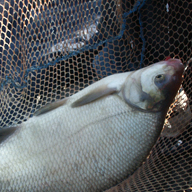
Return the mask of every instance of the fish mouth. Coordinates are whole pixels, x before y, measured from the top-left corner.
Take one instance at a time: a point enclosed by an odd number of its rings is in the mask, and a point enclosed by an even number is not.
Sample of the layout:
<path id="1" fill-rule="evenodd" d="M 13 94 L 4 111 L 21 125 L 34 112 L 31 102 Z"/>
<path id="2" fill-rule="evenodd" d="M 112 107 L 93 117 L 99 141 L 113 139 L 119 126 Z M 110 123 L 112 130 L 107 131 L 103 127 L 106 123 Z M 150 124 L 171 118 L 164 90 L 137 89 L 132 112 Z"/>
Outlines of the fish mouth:
<path id="1" fill-rule="evenodd" d="M 174 75 L 172 76 L 179 77 L 180 77 L 181 80 L 184 69 L 184 66 L 181 61 L 180 59 L 170 59 L 166 61 L 167 66 L 169 66 L 173 67 L 174 71 Z"/>
<path id="2" fill-rule="evenodd" d="M 184 70 L 184 66 L 181 61 L 182 60 L 176 59 L 170 59 L 166 61 L 165 60 L 165 65 L 164 69 L 167 81 L 164 86 L 163 89 L 168 86 L 170 90 L 174 90 L 178 89 L 182 81 L 182 77 Z"/>
<path id="3" fill-rule="evenodd" d="M 165 84 L 165 88 L 163 92 L 164 92 L 167 103 L 169 103 L 173 102 L 173 100 L 178 91 L 180 86 L 182 82 L 182 77 L 184 70 L 184 66 L 181 61 L 182 60 L 176 59 L 170 59 L 166 61 L 166 64 L 167 66 L 172 68 L 172 74 L 168 74 L 169 82 L 166 86 Z"/>

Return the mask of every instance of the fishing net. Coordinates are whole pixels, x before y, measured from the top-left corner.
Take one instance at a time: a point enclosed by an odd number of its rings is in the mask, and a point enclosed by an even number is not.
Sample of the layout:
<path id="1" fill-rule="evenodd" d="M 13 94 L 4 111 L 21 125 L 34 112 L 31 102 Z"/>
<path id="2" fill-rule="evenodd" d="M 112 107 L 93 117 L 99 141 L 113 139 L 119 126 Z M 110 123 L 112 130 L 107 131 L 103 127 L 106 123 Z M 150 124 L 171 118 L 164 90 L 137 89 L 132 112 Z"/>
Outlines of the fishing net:
<path id="1" fill-rule="evenodd" d="M 46 104 L 73 94 L 96 81 L 111 74 L 135 70 L 170 57 L 180 58 L 185 65 L 185 69 L 182 85 L 174 102 L 169 109 L 162 134 L 146 160 L 136 172 L 125 181 L 110 190 L 115 191 L 188 191 L 192 190 L 192 122 L 191 118 L 192 102 L 192 55 L 191 51 L 192 43 L 192 0 L 167 0 L 161 1 L 143 0 L 51 0 L 0 0 L 0 127 L 18 124 L 32 117 L 35 111 Z"/>

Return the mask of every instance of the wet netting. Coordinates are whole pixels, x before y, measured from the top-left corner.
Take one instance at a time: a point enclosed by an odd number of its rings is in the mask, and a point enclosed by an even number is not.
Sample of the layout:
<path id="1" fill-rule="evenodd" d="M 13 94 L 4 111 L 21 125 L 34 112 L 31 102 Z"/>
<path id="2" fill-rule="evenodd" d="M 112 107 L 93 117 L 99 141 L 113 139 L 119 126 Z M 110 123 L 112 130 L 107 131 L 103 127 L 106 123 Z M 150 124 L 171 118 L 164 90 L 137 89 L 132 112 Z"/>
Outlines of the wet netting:
<path id="1" fill-rule="evenodd" d="M 169 110 L 162 134 L 146 160 L 133 175 L 110 191 L 182 191 L 189 192 L 192 188 L 192 121 L 191 117 L 192 103 L 192 21 L 192 4 L 191 0 L 97 0 L 0 0 L 0 124 L 1 128 L 12 125 L 19 124 L 33 116 L 34 112 L 46 104 L 65 97 L 72 95 L 85 87 L 106 76 L 117 73 L 135 70 L 159 61 L 164 60 L 168 57 L 181 59 L 185 67 L 182 86 Z"/>

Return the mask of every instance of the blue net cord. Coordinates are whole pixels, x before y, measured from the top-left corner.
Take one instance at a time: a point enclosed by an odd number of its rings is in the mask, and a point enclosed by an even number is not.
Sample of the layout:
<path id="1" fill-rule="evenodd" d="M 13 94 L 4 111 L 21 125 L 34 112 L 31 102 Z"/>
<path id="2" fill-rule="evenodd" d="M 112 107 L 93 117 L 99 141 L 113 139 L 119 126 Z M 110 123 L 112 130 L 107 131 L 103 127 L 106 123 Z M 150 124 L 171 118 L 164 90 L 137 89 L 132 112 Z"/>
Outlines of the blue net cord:
<path id="1" fill-rule="evenodd" d="M 49 62 L 46 64 L 40 64 L 40 65 L 36 67 L 32 66 L 32 67 L 25 70 L 25 73 L 24 80 L 26 83 L 23 83 L 23 85 L 17 85 L 21 82 L 17 82 L 14 78 L 10 76 L 6 76 L 4 81 L 2 82 L 1 83 L 0 87 L 0 91 L 2 91 L 5 85 L 10 84 L 16 88 L 21 89 L 27 87 L 27 83 L 27 78 L 30 72 L 38 70 L 44 69 L 50 66 L 54 66 L 58 62 L 66 60 L 83 52 L 88 51 L 92 49 L 98 49 L 96 48 L 108 42 L 111 42 L 115 40 L 121 39 L 123 35 L 126 28 L 126 19 L 129 15 L 133 13 L 138 12 L 139 16 L 140 32 L 140 37 L 143 43 L 142 47 L 140 64 L 140 68 L 142 68 L 143 58 L 144 60 L 145 44 L 145 39 L 143 33 L 143 29 L 141 15 L 141 9 L 145 4 L 146 0 L 138 0 L 135 4 L 133 8 L 128 12 L 124 13 L 122 17 L 123 19 L 123 21 L 120 32 L 119 33 L 117 36 L 106 39 L 95 44 L 86 45 L 81 48 L 80 49 L 69 52 L 68 54 L 57 58 L 53 61 Z"/>

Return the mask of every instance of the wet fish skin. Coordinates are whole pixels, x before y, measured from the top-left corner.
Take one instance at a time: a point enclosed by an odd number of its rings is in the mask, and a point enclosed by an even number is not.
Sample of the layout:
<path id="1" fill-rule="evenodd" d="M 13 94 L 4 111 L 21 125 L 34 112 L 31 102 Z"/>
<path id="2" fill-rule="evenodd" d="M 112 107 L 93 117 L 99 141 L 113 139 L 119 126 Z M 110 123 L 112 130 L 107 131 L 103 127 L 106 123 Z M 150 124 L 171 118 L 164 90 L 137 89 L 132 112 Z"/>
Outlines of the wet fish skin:
<path id="1" fill-rule="evenodd" d="M 110 76 L 99 81 L 70 97 L 59 101 L 55 104 L 48 105 L 39 110 L 34 117 L 21 124 L 13 134 L 0 144 L 0 191 L 100 191 L 108 189 L 121 181 L 134 172 L 145 159 L 156 141 L 162 129 L 166 113 L 181 83 L 181 77 L 183 70 L 180 60 L 173 59 L 158 63 L 134 72 L 129 72 Z M 156 77 L 163 74 L 164 76 Z"/>

